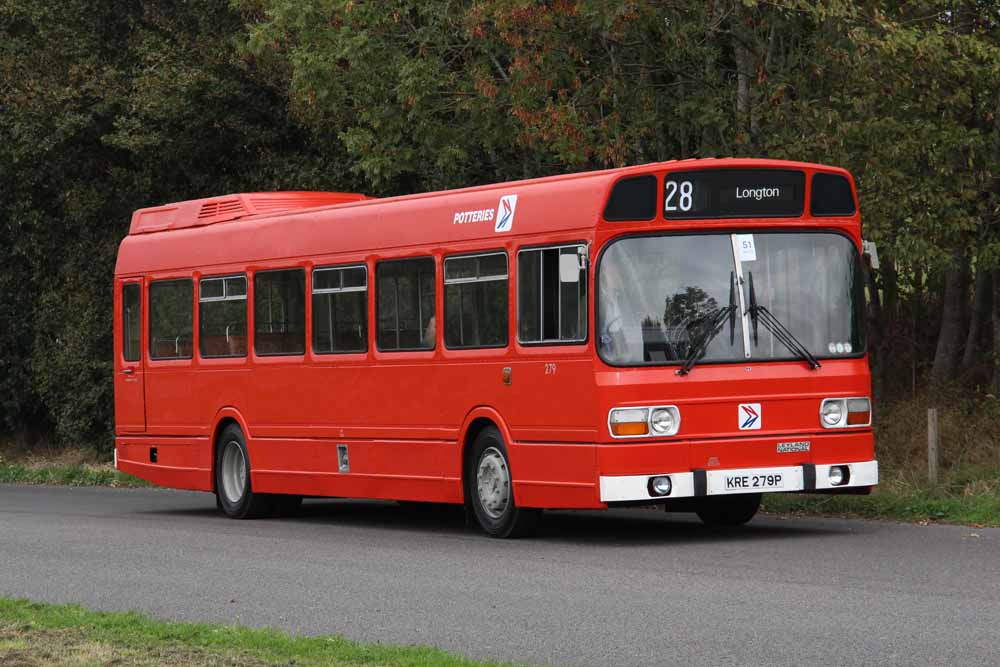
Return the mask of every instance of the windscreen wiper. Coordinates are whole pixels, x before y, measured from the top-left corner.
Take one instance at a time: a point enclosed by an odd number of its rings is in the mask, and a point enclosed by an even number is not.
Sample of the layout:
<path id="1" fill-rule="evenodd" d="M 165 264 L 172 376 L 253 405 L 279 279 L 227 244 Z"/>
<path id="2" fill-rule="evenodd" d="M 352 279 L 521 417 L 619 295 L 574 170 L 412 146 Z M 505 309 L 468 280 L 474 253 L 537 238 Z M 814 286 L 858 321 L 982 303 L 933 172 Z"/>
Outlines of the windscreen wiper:
<path id="1" fill-rule="evenodd" d="M 758 345 L 758 323 L 763 324 L 773 336 L 794 354 L 806 360 L 812 370 L 820 369 L 821 365 L 814 355 L 764 306 L 757 303 L 753 282 L 752 271 L 748 273 L 749 288 L 749 306 L 747 311 L 751 318 L 753 339 L 754 345 Z"/>
<path id="2" fill-rule="evenodd" d="M 735 342 L 735 321 L 737 310 L 735 284 L 735 273 L 731 271 L 729 305 L 718 309 L 712 312 L 708 323 L 694 343 L 682 367 L 675 372 L 679 375 L 687 375 L 695 364 L 705 353 L 708 346 L 721 330 L 728 318 L 730 326 L 730 346 Z"/>

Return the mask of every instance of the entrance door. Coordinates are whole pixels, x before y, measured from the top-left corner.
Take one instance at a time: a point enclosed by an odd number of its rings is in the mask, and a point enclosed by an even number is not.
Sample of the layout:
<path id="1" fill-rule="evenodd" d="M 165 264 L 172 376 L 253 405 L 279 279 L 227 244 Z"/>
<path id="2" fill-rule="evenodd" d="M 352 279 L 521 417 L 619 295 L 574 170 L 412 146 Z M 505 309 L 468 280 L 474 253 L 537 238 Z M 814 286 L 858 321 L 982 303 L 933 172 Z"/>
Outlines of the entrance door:
<path id="1" fill-rule="evenodd" d="M 142 279 L 119 281 L 115 300 L 119 316 L 115 318 L 115 421 L 117 433 L 143 432 L 146 428 L 144 394 L 144 385 L 142 332 L 143 312 L 142 304 L 143 286 Z"/>

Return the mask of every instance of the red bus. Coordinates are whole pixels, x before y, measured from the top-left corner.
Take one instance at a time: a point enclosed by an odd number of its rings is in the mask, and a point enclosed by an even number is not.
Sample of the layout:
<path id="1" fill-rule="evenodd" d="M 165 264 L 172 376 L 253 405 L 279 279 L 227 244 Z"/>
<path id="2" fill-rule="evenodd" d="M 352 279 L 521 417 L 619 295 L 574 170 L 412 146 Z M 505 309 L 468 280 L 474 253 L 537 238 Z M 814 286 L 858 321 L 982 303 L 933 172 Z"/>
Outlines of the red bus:
<path id="1" fill-rule="evenodd" d="M 209 198 L 138 210 L 119 251 L 115 275 L 115 367 L 116 467 L 159 485 L 213 492 L 226 515 L 243 519 L 296 508 L 302 497 L 347 497 L 462 504 L 490 536 L 524 533 L 544 508 L 589 508 L 656 503 L 718 525 L 743 524 L 755 515 L 763 492 L 866 493 L 876 482 L 861 261 L 861 226 L 853 178 L 843 169 L 797 162 L 747 159 L 711 159 L 670 162 L 382 199 L 342 193 L 255 193 Z"/>

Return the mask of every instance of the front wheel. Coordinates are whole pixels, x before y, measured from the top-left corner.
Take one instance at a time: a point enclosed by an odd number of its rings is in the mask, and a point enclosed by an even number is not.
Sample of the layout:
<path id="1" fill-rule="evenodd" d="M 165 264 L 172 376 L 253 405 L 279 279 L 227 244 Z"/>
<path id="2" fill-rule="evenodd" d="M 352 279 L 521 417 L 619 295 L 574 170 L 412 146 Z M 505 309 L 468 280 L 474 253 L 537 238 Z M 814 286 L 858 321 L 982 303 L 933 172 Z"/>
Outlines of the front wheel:
<path id="1" fill-rule="evenodd" d="M 761 503 L 762 494 L 743 494 L 727 496 L 718 496 L 701 499 L 696 510 L 697 516 L 708 526 L 738 526 L 749 522 L 756 514 Z"/>
<path id="2" fill-rule="evenodd" d="M 534 528 L 541 515 L 541 510 L 520 508 L 515 505 L 508 455 L 505 444 L 499 431 L 491 426 L 480 432 L 472 446 L 467 459 L 466 482 L 466 498 L 477 521 L 484 531 L 492 537 L 509 538 L 524 535 Z"/>

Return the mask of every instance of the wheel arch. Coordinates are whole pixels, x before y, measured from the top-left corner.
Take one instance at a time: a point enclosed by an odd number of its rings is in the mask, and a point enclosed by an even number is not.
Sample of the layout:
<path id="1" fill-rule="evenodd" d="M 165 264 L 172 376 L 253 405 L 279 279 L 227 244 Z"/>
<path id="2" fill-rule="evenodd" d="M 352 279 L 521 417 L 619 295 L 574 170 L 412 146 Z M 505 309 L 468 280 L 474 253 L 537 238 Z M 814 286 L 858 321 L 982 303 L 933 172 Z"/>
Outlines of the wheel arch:
<path id="1" fill-rule="evenodd" d="M 461 472 L 463 500 L 465 500 L 466 482 L 466 476 L 468 465 L 468 453 L 472 444 L 481 431 L 490 426 L 497 428 L 507 445 L 508 457 L 511 457 L 511 443 L 513 442 L 509 428 L 506 422 L 497 410 L 489 406 L 477 406 L 468 412 L 461 428 L 459 442 L 461 446 Z M 509 462 L 513 469 L 513 461 Z"/>

